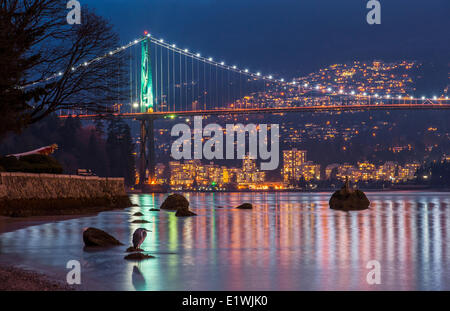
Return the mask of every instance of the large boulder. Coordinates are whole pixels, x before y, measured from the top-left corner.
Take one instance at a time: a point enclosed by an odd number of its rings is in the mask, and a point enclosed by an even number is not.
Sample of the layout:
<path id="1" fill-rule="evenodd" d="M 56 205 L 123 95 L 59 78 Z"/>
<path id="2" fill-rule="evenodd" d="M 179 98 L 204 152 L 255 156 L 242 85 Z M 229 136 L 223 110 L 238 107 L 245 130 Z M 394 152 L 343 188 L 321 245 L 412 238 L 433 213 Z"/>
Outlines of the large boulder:
<path id="1" fill-rule="evenodd" d="M 99 247 L 123 245 L 122 243 L 107 233 L 99 229 L 95 228 L 88 228 L 83 231 L 83 240 L 85 244 L 85 246 L 94 247 Z"/>
<path id="2" fill-rule="evenodd" d="M 251 209 L 253 208 L 252 204 L 248 203 L 244 203 L 240 205 L 236 208 L 239 209 Z"/>
<path id="3" fill-rule="evenodd" d="M 330 199 L 329 204 L 331 209 L 344 210 L 342 211 L 359 210 L 364 210 L 369 208 L 370 202 L 366 196 L 363 191 L 357 190 L 349 191 L 345 191 L 345 188 L 335 192 Z"/>
<path id="4" fill-rule="evenodd" d="M 180 217 L 196 216 L 196 214 L 188 209 L 186 208 L 178 208 L 176 212 L 175 216 Z"/>
<path id="5" fill-rule="evenodd" d="M 189 207 L 189 203 L 187 199 L 183 196 L 179 194 L 170 194 L 165 200 L 162 204 L 160 208 L 163 209 L 168 210 L 172 210 L 176 211 L 180 208 L 184 209 L 188 209 Z"/>
<path id="6" fill-rule="evenodd" d="M 155 257 L 150 255 L 139 252 L 135 253 L 132 253 L 128 255 L 127 255 L 123 258 L 127 260 L 131 260 L 140 261 L 146 259 L 155 258 Z"/>

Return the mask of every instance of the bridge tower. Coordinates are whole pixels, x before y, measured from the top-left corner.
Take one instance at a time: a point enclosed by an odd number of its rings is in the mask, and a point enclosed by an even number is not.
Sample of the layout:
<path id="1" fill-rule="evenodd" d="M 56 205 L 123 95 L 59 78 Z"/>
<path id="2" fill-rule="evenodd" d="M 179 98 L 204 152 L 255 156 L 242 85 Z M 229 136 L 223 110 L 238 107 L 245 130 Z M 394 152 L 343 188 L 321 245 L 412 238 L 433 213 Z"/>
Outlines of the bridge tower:
<path id="1" fill-rule="evenodd" d="M 154 118 L 150 115 L 147 117 L 143 117 L 140 121 L 140 148 L 139 171 L 139 183 L 142 190 L 147 179 L 147 169 L 149 173 L 148 177 L 150 181 L 154 181 L 155 165 L 154 131 Z M 147 39 L 141 42 L 141 67 L 140 112 L 143 113 L 149 113 L 153 112 L 154 106 L 153 85 L 150 46 L 150 39 Z"/>

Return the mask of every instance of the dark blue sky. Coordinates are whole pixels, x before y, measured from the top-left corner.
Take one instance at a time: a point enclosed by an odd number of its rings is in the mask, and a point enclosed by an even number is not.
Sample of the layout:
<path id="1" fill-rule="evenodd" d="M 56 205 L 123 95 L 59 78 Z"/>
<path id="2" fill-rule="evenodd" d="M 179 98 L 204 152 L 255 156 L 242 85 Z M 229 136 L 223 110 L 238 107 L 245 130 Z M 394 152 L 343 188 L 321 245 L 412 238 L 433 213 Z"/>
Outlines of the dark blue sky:
<path id="1" fill-rule="evenodd" d="M 80 0 L 80 2 L 96 9 L 97 13 L 106 17 L 114 24 L 124 43 L 142 35 L 144 30 L 149 30 L 152 34 L 174 43 L 181 47 L 200 52 L 204 55 L 263 72 L 280 73 L 288 78 L 315 70 L 333 63 L 360 60 L 380 59 L 384 60 L 413 59 L 448 64 L 450 52 L 449 34 L 450 24 L 450 0 L 381 0 L 382 10 L 382 25 L 368 25 L 366 21 L 367 7 L 367 0 Z"/>

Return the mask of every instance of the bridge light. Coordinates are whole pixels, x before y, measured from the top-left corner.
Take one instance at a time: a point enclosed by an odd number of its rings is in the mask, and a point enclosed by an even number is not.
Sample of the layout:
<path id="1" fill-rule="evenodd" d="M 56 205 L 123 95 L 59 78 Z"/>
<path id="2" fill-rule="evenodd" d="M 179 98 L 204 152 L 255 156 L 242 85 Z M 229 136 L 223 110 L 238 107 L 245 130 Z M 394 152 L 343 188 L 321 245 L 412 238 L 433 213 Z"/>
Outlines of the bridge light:
<path id="1" fill-rule="evenodd" d="M 315 89 L 317 90 L 321 87 L 319 85 L 316 85 Z"/>
<path id="2" fill-rule="evenodd" d="M 280 81 L 283 82 L 284 82 L 284 78 L 281 78 Z"/>
<path id="3" fill-rule="evenodd" d="M 438 98 L 435 96 L 433 96 L 433 100 L 436 100 Z"/>
<path id="4" fill-rule="evenodd" d="M 398 99 L 402 99 L 402 96 L 400 95 L 398 95 Z"/>
<path id="5" fill-rule="evenodd" d="M 164 41 L 164 39 L 160 39 L 160 42 L 163 43 Z"/>
<path id="6" fill-rule="evenodd" d="M 220 64 L 221 64 L 222 66 L 226 64 L 222 61 Z"/>
<path id="7" fill-rule="evenodd" d="M 89 64 L 86 62 L 82 65 L 87 66 Z"/>
<path id="8" fill-rule="evenodd" d="M 207 59 L 211 62 L 212 60 L 213 62 L 213 58 L 211 57 Z"/>
<path id="9" fill-rule="evenodd" d="M 238 67 L 235 65 L 231 68 L 236 69 Z"/>
<path id="10" fill-rule="evenodd" d="M 327 88 L 327 91 L 330 92 L 333 90 L 331 88 Z"/>
<path id="11" fill-rule="evenodd" d="M 259 76 L 262 74 L 259 72 L 257 72 L 256 75 Z"/>
<path id="12" fill-rule="evenodd" d="M 136 102 L 134 102 L 133 105 L 134 108 L 138 108 L 139 106 L 140 105 Z"/>
<path id="13" fill-rule="evenodd" d="M 292 81 L 292 84 L 295 85 L 296 85 L 296 81 Z"/>
<path id="14" fill-rule="evenodd" d="M 446 96 L 445 99 L 448 100 L 448 96 Z"/>
<path id="15" fill-rule="evenodd" d="M 176 44 L 172 44 L 172 47 L 175 48 L 176 48 Z"/>
<path id="16" fill-rule="evenodd" d="M 351 91 L 351 95 L 355 95 L 355 91 Z"/>
<path id="17" fill-rule="evenodd" d="M 367 93 L 365 92 L 364 91 L 363 96 L 367 96 Z"/>
<path id="18" fill-rule="evenodd" d="M 202 55 L 199 53 L 197 53 L 196 56 L 199 57 Z"/>
<path id="19" fill-rule="evenodd" d="M 422 96 L 421 99 L 424 100 L 425 100 L 425 96 Z"/>
<path id="20" fill-rule="evenodd" d="M 377 94 L 374 95 L 377 99 L 379 95 Z"/>
<path id="21" fill-rule="evenodd" d="M 250 71 L 247 69 L 243 70 L 247 73 Z"/>
<path id="22" fill-rule="evenodd" d="M 306 88 L 307 86 L 308 88 L 308 83 L 305 83 L 303 86 Z"/>
<path id="23" fill-rule="evenodd" d="M 341 94 L 344 92 L 343 89 L 340 89 L 339 92 Z"/>
<path id="24" fill-rule="evenodd" d="M 75 67 L 72 67 L 71 70 L 74 71 L 75 71 Z"/>
<path id="25" fill-rule="evenodd" d="M 184 49 L 184 52 L 187 53 L 190 51 L 188 49 Z"/>
<path id="26" fill-rule="evenodd" d="M 134 40 L 134 44 L 137 44 L 138 42 L 138 40 Z"/>

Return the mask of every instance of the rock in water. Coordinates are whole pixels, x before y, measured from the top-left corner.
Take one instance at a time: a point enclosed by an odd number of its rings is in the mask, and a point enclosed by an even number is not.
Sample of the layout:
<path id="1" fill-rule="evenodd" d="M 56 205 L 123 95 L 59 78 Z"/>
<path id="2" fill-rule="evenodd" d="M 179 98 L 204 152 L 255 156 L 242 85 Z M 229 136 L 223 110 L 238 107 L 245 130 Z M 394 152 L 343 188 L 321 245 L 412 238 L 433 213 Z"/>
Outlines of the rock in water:
<path id="1" fill-rule="evenodd" d="M 137 212 L 132 215 L 134 216 L 144 216 L 141 212 Z"/>
<path id="2" fill-rule="evenodd" d="M 184 209 L 188 209 L 189 207 L 189 203 L 187 199 L 183 196 L 179 194 L 172 194 L 167 197 L 160 207 L 161 209 L 172 210 L 176 211 L 180 208 Z"/>
<path id="3" fill-rule="evenodd" d="M 154 258 L 154 256 L 149 255 L 139 252 L 135 253 L 133 253 L 128 255 L 124 257 L 124 259 L 129 260 L 138 260 L 138 261 L 146 259 Z"/>
<path id="4" fill-rule="evenodd" d="M 252 204 L 248 203 L 245 203 L 241 204 L 241 205 L 236 208 L 238 209 L 251 209 L 253 208 Z"/>
<path id="5" fill-rule="evenodd" d="M 95 228 L 88 228 L 83 231 L 83 240 L 85 244 L 85 246 L 112 246 L 123 245 L 123 244 L 113 237 L 107 233 L 99 229 Z"/>
<path id="6" fill-rule="evenodd" d="M 331 209 L 344 210 L 342 211 L 359 210 L 364 210 L 369 208 L 370 202 L 366 196 L 363 191 L 350 189 L 348 179 L 344 186 L 340 190 L 335 192 L 330 199 L 329 204 Z"/>
<path id="7" fill-rule="evenodd" d="M 150 223 L 150 222 L 146 220 L 142 220 L 141 219 L 137 220 L 133 220 L 132 223 L 141 224 Z"/>
<path id="8" fill-rule="evenodd" d="M 196 214 L 188 209 L 178 208 L 175 215 L 178 217 L 197 216 L 196 215 Z"/>
<path id="9" fill-rule="evenodd" d="M 144 250 L 140 248 L 136 248 L 132 246 L 128 247 L 128 249 L 127 247 L 126 252 L 143 252 Z"/>
<path id="10" fill-rule="evenodd" d="M 153 208 L 148 211 L 160 211 L 160 209 L 157 209 Z"/>

